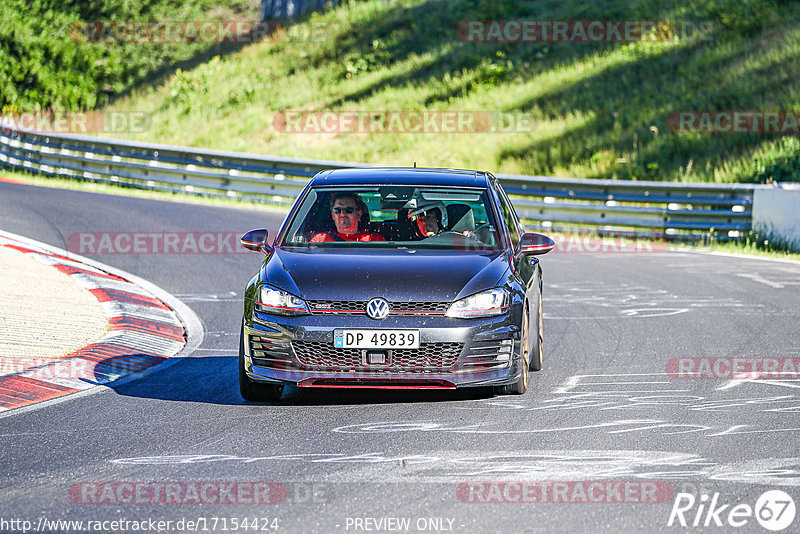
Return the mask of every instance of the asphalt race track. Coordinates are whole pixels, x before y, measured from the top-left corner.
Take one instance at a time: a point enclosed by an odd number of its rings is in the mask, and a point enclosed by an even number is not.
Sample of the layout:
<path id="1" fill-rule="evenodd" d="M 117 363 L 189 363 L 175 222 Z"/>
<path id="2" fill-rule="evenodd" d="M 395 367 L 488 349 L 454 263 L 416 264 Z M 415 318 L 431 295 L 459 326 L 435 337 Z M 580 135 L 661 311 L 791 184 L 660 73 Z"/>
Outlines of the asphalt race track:
<path id="1" fill-rule="evenodd" d="M 753 507 L 766 490 L 782 490 L 800 503 L 800 386 L 789 368 L 800 356 L 800 264 L 687 253 L 553 253 L 543 257 L 545 326 L 544 371 L 532 374 L 528 393 L 521 397 L 493 397 L 481 392 L 411 392 L 288 389 L 279 405 L 245 403 L 238 394 L 236 362 L 243 287 L 258 269 L 262 256 L 235 246 L 236 254 L 83 254 L 147 279 L 181 299 L 202 318 L 205 342 L 191 357 L 138 381 L 0 418 L 0 514 L 4 519 L 49 520 L 172 520 L 170 532 L 182 532 L 176 521 L 206 519 L 193 530 L 211 532 L 254 532 L 232 528 L 233 519 L 258 517 L 258 528 L 278 526 L 281 532 L 414 531 L 497 532 L 673 531 L 698 532 L 765 532 L 752 515 L 738 529 L 727 522 L 735 504 Z M 243 232 L 262 225 L 274 233 L 284 216 L 279 213 L 172 203 L 0 183 L 0 228 L 66 249 L 71 234 L 85 232 Z M 217 492 L 227 482 L 269 483 L 271 503 L 253 504 L 248 490 L 236 494 L 235 502 L 198 504 L 186 489 L 206 483 Z M 731 380 L 728 367 L 760 357 L 777 361 L 786 379 Z M 125 502 L 133 487 L 180 482 L 179 502 Z M 667 526 L 677 493 L 694 494 L 696 503 L 684 513 L 688 526 Z M 677 375 L 678 359 L 690 360 L 717 373 L 690 380 Z M 717 507 L 729 505 L 714 518 L 705 514 L 715 497 Z M 799 517 L 785 532 L 798 530 Z"/>

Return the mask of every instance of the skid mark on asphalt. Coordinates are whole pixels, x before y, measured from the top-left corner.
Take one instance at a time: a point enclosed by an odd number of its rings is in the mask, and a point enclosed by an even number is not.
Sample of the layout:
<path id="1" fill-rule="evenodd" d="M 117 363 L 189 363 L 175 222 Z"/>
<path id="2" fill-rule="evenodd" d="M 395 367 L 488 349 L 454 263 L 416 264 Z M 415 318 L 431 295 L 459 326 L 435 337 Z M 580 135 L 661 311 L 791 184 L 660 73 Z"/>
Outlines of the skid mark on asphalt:
<path id="1" fill-rule="evenodd" d="M 158 466 L 160 472 L 174 468 L 185 474 L 187 466 L 217 463 L 251 469 L 261 464 L 278 468 L 292 467 L 297 476 L 307 479 L 301 471 L 304 467 L 313 470 L 314 478 L 333 481 L 376 480 L 383 482 L 453 482 L 476 476 L 483 480 L 596 480 L 631 478 L 649 480 L 673 480 L 683 482 L 688 480 L 721 481 L 784 486 L 800 486 L 800 458 L 795 457 L 719 463 L 691 453 L 644 450 L 613 450 L 511 450 L 488 453 L 480 451 L 440 450 L 422 454 L 400 455 L 375 452 L 358 454 L 314 453 L 285 454 L 265 456 L 247 456 L 216 454 L 149 456 L 113 459 L 111 463 L 121 467 L 134 466 Z M 330 472 L 319 473 L 319 465 L 331 466 Z"/>
<path id="2" fill-rule="evenodd" d="M 599 281 L 589 281 L 566 284 L 549 284 L 546 299 L 544 318 L 560 320 L 567 319 L 604 319 L 659 317 L 686 313 L 696 310 L 713 308 L 721 311 L 735 309 L 737 313 L 762 307 L 761 305 L 745 304 L 735 298 L 703 296 L 683 296 L 661 289 L 629 284 L 612 284 Z M 575 315 L 575 309 L 585 310 L 583 315 Z"/>
<path id="3" fill-rule="evenodd" d="M 564 425 L 524 429 L 510 428 L 480 428 L 476 425 L 461 425 L 452 423 L 433 421 L 392 421 L 349 425 L 334 428 L 333 432 L 356 434 L 378 434 L 398 432 L 427 432 L 456 433 L 478 435 L 527 435 L 548 434 L 565 435 L 572 432 L 579 432 L 585 435 L 586 431 L 599 430 L 611 435 L 637 432 L 648 433 L 655 431 L 660 435 L 666 436 L 686 434 L 698 434 L 704 437 L 715 437 L 745 434 L 790 433 L 800 431 L 800 427 L 785 428 L 780 426 L 766 427 L 757 427 L 746 424 L 724 425 L 711 425 L 684 423 L 674 423 L 664 419 L 621 419 L 583 425 Z"/>
<path id="4" fill-rule="evenodd" d="M 797 402 L 797 397 L 793 395 L 727 397 L 711 399 L 706 395 L 688 394 L 691 390 L 680 388 L 680 383 L 673 380 L 665 373 L 632 373 L 630 374 L 611 374 L 575 375 L 567 379 L 565 384 L 555 389 L 552 393 L 562 396 L 552 399 L 547 399 L 530 410 L 569 409 L 577 404 L 608 410 L 631 408 L 647 406 L 664 406 L 683 407 L 691 411 L 738 412 L 741 406 L 767 404 L 763 411 L 781 404 Z"/>
<path id="5" fill-rule="evenodd" d="M 782 289 L 788 286 L 800 286 L 800 266 L 791 266 L 763 264 L 756 270 L 750 269 L 746 272 L 731 273 L 738 277 L 775 289 Z M 689 263 L 671 263 L 664 266 L 671 271 L 685 271 L 692 275 L 705 274 L 717 274 L 730 270 L 730 266 L 724 263 L 702 263 L 693 262 Z"/>
<path id="6" fill-rule="evenodd" d="M 661 399 L 655 398 L 651 399 L 656 405 L 663 401 L 671 405 L 684 407 L 690 411 L 713 411 L 717 412 L 740 413 L 740 407 L 751 406 L 758 411 L 771 411 L 779 409 L 787 404 L 798 402 L 798 397 L 792 394 L 780 394 L 785 392 L 780 390 L 767 388 L 760 391 L 758 387 L 748 390 L 755 393 L 749 396 L 745 393 L 734 392 L 729 396 L 720 396 L 721 387 L 704 395 L 690 395 L 683 399 L 673 396 L 674 393 L 687 391 L 678 388 L 680 381 L 668 380 L 659 391 L 668 393 Z M 567 385 L 556 389 L 553 393 L 598 395 L 609 394 L 618 394 L 623 396 L 623 401 L 629 404 L 623 406 L 630 407 L 640 405 L 641 398 L 627 396 L 631 390 L 610 391 L 604 388 L 614 377 L 623 376 L 629 377 L 634 386 L 640 382 L 637 378 L 654 376 L 653 374 L 629 375 L 577 375 L 569 379 Z M 668 379 L 667 373 L 657 373 L 656 375 Z M 768 381 L 753 380 L 749 383 L 763 382 L 766 386 Z M 767 396 L 761 396 L 761 391 L 767 392 Z M 653 404 L 645 401 L 644 405 Z"/>
<path id="7" fill-rule="evenodd" d="M 701 436 L 707 438 L 724 439 L 773 433 L 797 433 L 800 428 L 784 428 L 774 413 L 771 419 L 755 418 L 759 423 L 753 425 L 753 412 L 797 411 L 800 399 L 784 390 L 773 391 L 768 384 L 741 388 L 730 392 L 686 390 L 686 382 L 671 380 L 666 373 L 624 373 L 620 374 L 585 374 L 572 376 L 553 389 L 549 398 L 495 398 L 466 401 L 455 409 L 486 410 L 492 419 L 478 423 L 464 423 L 458 420 L 397 420 L 350 424 L 330 429 L 334 433 L 350 435 L 405 435 L 550 436 L 575 436 L 585 443 L 594 432 L 617 436 Z M 446 451 L 436 450 L 410 454 L 384 452 L 322 453 L 315 451 L 262 456 L 245 456 L 222 454 L 151 456 L 111 460 L 116 465 L 146 465 L 184 469 L 191 464 L 223 463 L 252 470 L 251 464 L 262 464 L 278 469 L 290 468 L 296 476 L 325 481 L 456 482 L 475 477 L 491 480 L 593 480 L 629 478 L 649 480 L 673 480 L 677 483 L 722 481 L 780 486 L 800 486 L 800 457 L 770 458 L 727 463 L 717 462 L 696 454 L 673 451 L 603 450 L 570 450 Z M 721 413 L 730 418 L 745 417 L 721 425 L 718 414 L 709 424 L 696 424 L 688 416 L 706 412 Z M 537 427 L 519 428 L 519 410 L 536 412 Z M 565 410 L 580 413 L 585 423 L 563 424 Z M 547 424 L 549 412 L 557 424 Z M 604 414 L 614 414 L 604 421 Z"/>
<path id="8" fill-rule="evenodd" d="M 418 422 L 387 422 L 375 424 L 351 425 L 334 429 L 335 432 L 352 433 L 429 432 L 484 434 L 531 435 L 541 434 L 597 431 L 611 435 L 646 433 L 666 436 L 686 434 L 696 434 L 707 437 L 796 432 L 798 428 L 781 426 L 780 421 L 764 421 L 762 416 L 757 424 L 753 424 L 753 413 L 774 414 L 796 413 L 800 411 L 800 398 L 778 387 L 787 384 L 764 380 L 755 381 L 756 385 L 736 391 L 720 388 L 706 392 L 686 389 L 680 381 L 673 380 L 665 373 L 629 373 L 574 375 L 553 390 L 552 396 L 544 398 L 494 398 L 469 402 L 455 408 L 459 410 L 485 410 L 495 414 L 494 426 L 478 428 L 474 425 L 458 425 L 440 421 Z M 497 415 L 504 411 L 527 411 L 541 414 L 539 427 L 525 429 L 499 427 L 505 423 Z M 590 423 L 577 425 L 563 425 L 547 426 L 543 415 L 573 412 L 589 417 Z M 688 418 L 701 416 L 705 411 L 726 415 L 728 421 L 722 424 L 717 417 L 709 425 Z M 603 415 L 611 415 L 612 419 L 602 420 Z"/>
<path id="9" fill-rule="evenodd" d="M 759 283 L 766 285 L 770 287 L 779 289 L 784 287 L 784 284 L 766 279 L 758 273 L 735 273 L 739 277 L 746 278 Z"/>
<path id="10" fill-rule="evenodd" d="M 718 387 L 716 391 L 724 391 L 744 385 L 751 385 L 757 388 L 781 388 L 800 389 L 800 383 L 796 380 L 768 380 L 755 378 L 757 379 L 737 379 L 731 380 Z M 800 413 L 800 404 L 794 404 L 796 405 L 778 407 L 762 410 L 764 412 L 787 413 Z M 798 398 L 793 395 L 788 395 L 795 402 Z"/>

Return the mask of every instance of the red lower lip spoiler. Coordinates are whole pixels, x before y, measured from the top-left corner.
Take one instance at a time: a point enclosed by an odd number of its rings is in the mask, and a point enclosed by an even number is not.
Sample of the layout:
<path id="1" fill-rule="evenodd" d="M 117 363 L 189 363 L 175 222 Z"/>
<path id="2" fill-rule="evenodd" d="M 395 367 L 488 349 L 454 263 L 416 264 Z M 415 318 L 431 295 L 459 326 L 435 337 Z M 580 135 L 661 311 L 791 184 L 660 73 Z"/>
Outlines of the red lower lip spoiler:
<path id="1" fill-rule="evenodd" d="M 449 390 L 456 389 L 455 385 L 449 382 L 445 381 L 415 382 L 411 381 L 400 381 L 396 382 L 388 381 L 354 380 L 330 379 L 308 379 L 298 383 L 298 387 L 337 388 L 362 389 L 384 389 L 407 390 L 421 390 L 425 389 L 444 390 Z"/>

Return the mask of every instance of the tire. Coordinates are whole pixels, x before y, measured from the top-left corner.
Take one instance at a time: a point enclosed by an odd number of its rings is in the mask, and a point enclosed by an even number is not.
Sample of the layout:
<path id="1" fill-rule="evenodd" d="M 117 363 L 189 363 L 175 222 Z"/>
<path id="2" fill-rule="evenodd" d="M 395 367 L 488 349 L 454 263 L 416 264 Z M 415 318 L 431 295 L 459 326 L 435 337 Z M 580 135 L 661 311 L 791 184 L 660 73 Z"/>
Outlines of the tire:
<path id="1" fill-rule="evenodd" d="M 520 342 L 520 358 L 522 370 L 519 378 L 513 383 L 499 387 L 499 394 L 513 395 L 522 395 L 526 392 L 528 383 L 530 350 L 529 327 L 529 314 L 527 306 L 525 306 L 523 315 L 522 328 L 522 332 Z"/>
<path id="2" fill-rule="evenodd" d="M 271 401 L 278 401 L 283 393 L 283 385 L 261 384 L 254 382 L 247 377 L 244 367 L 244 353 L 243 328 L 240 334 L 238 369 L 239 371 L 239 388 L 241 397 L 246 401 L 260 402 Z"/>
<path id="3" fill-rule="evenodd" d="M 542 370 L 543 342 L 543 322 L 542 299 L 541 289 L 540 291 L 538 301 L 538 319 L 537 323 L 538 341 L 534 341 L 530 362 L 530 370 L 534 371 L 538 371 Z"/>

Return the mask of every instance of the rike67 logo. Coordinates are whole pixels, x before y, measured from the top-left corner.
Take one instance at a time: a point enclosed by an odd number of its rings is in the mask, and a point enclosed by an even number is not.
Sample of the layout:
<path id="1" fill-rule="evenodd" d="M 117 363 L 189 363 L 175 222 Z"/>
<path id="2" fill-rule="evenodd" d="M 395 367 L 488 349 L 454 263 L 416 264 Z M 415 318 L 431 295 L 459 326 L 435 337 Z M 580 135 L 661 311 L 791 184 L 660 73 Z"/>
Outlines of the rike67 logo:
<path id="1" fill-rule="evenodd" d="M 748 531 L 752 531 L 752 522 L 753 517 L 764 528 L 771 531 L 780 531 L 785 529 L 793 523 L 796 511 L 794 501 L 791 496 L 780 490 L 771 490 L 762 494 L 756 501 L 754 506 L 740 502 L 723 504 L 720 500 L 720 495 L 717 491 L 710 497 L 705 492 L 697 498 L 694 494 L 681 492 L 676 495 L 667 525 L 672 526 L 676 523 L 683 527 L 732 527 L 736 528 L 751 525 Z"/>

